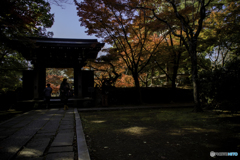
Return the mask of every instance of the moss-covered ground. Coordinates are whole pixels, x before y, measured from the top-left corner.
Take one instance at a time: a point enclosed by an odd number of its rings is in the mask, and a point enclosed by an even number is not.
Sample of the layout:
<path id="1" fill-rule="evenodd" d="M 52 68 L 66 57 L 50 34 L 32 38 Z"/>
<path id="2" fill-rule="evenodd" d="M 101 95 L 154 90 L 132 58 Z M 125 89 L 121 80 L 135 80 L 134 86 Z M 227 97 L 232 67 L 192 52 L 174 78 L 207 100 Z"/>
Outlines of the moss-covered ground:
<path id="1" fill-rule="evenodd" d="M 240 153 L 240 114 L 232 114 L 228 112 L 223 112 L 219 113 L 215 111 L 207 111 L 200 113 L 193 113 L 191 108 L 169 108 L 167 109 L 153 109 L 109 111 L 80 112 L 81 119 L 83 124 L 84 131 L 91 158 L 91 160 L 159 160 L 163 159 L 170 160 L 195 160 L 218 159 L 238 158 L 240 157 L 210 157 L 210 151 L 221 152 L 236 152 Z"/>

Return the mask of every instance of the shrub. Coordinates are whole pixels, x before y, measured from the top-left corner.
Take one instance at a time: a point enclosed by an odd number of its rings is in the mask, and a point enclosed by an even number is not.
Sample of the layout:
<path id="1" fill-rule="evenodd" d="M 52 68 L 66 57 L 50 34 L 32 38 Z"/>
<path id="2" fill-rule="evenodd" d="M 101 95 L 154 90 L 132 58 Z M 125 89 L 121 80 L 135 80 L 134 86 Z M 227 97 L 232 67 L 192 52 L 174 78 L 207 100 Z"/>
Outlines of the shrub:
<path id="1" fill-rule="evenodd" d="M 204 103 L 213 108 L 227 109 L 230 110 L 239 110 L 238 105 L 239 107 L 239 103 L 240 75 L 239 77 L 240 69 L 240 60 L 235 60 L 231 62 L 230 62 L 225 65 L 225 67 L 217 68 L 215 70 L 202 72 L 199 77 L 200 83 L 200 97 Z"/>

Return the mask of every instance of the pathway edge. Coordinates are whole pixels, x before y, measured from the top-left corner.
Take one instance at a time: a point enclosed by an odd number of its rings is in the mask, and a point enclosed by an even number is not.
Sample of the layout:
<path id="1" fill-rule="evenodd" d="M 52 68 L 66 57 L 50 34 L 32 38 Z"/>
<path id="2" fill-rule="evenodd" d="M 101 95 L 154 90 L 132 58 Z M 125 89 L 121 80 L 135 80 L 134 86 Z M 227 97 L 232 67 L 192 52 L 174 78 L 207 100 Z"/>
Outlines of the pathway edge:
<path id="1" fill-rule="evenodd" d="M 75 117 L 76 125 L 76 129 L 77 143 L 78 159 L 79 160 L 90 160 L 90 157 L 86 142 L 85 137 L 83 130 L 82 125 L 79 114 L 78 113 L 78 109 L 76 108 L 74 108 Z"/>

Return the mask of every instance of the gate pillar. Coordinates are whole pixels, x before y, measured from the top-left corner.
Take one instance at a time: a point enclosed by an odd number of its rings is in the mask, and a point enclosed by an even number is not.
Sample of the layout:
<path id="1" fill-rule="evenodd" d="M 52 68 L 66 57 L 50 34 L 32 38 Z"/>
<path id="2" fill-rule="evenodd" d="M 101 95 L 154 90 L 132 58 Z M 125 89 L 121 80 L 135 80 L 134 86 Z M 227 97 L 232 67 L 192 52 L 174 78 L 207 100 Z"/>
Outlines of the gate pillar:
<path id="1" fill-rule="evenodd" d="M 74 70 L 74 93 L 76 97 L 81 98 L 83 97 L 82 90 L 83 86 L 82 85 L 82 73 L 81 68 L 77 67 L 75 67 Z"/>
<path id="2" fill-rule="evenodd" d="M 35 68 L 33 74 L 33 82 L 34 80 L 33 85 L 34 83 L 33 99 L 42 99 L 43 97 L 43 90 L 45 89 L 46 85 L 46 68 L 42 67 L 40 68 Z"/>

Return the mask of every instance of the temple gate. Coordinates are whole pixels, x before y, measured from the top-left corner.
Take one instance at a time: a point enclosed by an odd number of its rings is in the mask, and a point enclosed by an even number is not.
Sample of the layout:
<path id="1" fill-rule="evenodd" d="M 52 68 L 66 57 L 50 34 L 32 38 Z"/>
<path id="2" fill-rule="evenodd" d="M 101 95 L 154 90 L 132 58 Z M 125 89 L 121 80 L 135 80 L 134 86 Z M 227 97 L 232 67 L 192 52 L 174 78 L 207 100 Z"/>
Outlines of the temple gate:
<path id="1" fill-rule="evenodd" d="M 74 68 L 74 95 L 78 98 L 89 97 L 91 93 L 89 93 L 89 88 L 94 87 L 94 76 L 93 71 L 82 70 L 80 69 L 86 64 L 86 59 L 96 59 L 98 53 L 104 45 L 104 43 L 100 43 L 95 39 L 74 39 L 52 38 L 31 38 L 36 46 L 30 49 L 28 48 L 22 48 L 20 49 L 23 56 L 33 64 L 34 68 L 33 70 L 27 70 L 23 72 L 23 83 L 24 99 L 33 99 L 37 100 L 42 98 L 42 93 L 46 85 L 46 68 Z"/>

